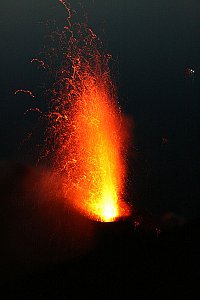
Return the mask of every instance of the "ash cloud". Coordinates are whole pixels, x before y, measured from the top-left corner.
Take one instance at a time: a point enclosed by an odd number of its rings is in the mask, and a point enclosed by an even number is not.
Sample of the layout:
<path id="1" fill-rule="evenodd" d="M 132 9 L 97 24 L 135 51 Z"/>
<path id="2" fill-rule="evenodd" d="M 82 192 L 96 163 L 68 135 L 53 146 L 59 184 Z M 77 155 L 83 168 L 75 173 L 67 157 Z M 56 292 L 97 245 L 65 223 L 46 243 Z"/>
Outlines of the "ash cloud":
<path id="1" fill-rule="evenodd" d="M 60 179 L 47 171 L 38 169 L 28 166 L 4 161 L 0 163 L 0 188 L 1 198 L 0 209 L 1 215 L 0 219 L 1 237 L 0 264 L 0 277 L 2 280 L 14 278 L 19 275 L 28 273 L 42 269 L 46 266 L 63 262 L 81 256 L 91 250 L 94 244 L 94 232 L 92 223 L 87 219 L 77 213 L 63 196 Z"/>

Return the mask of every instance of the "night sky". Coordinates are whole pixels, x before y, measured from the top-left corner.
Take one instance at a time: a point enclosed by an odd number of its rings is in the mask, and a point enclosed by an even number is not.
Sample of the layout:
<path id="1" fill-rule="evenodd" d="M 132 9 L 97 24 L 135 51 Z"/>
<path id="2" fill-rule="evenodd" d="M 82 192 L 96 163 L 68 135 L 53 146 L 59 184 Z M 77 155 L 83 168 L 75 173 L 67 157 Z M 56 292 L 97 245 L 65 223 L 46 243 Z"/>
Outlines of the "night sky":
<path id="1" fill-rule="evenodd" d="M 200 42 L 200 4 L 198 0 L 173 0 L 169 1 L 135 0 L 84 0 L 83 11 L 87 12 L 89 25 L 103 41 L 105 48 L 113 57 L 113 63 L 114 79 L 117 83 L 121 108 L 128 117 L 134 119 L 134 153 L 130 153 L 129 162 L 130 175 L 129 182 L 129 197 L 139 206 L 161 215 L 171 211 L 176 215 L 187 219 L 199 217 L 200 199 L 199 185 L 200 171 L 199 155 L 200 149 L 199 134 L 200 120 L 199 116 L 200 108 L 200 68 L 199 64 Z M 44 45 L 44 37 L 48 32 L 45 25 L 50 20 L 55 20 L 60 29 L 65 23 L 65 9 L 55 0 L 37 0 L 23 1 L 8 0 L 0 2 L 0 30 L 1 42 L 0 55 L 1 59 L 0 78 L 0 160 L 20 160 L 28 164 L 32 162 L 31 157 L 25 152 L 31 153 L 27 146 L 20 146 L 27 132 L 34 130 L 37 125 L 37 116 L 33 114 L 23 115 L 29 107 L 34 107 L 37 100 L 25 95 L 13 95 L 16 89 L 31 89 L 40 99 L 40 105 L 46 105 L 41 103 L 42 98 L 39 94 L 42 89 L 45 73 L 29 62 L 34 57 L 38 57 Z M 188 67 L 195 71 L 194 76 L 186 76 L 185 71 Z M 78 1 L 71 1 L 72 6 L 78 7 Z M 163 137 L 167 142 L 163 144 Z"/>

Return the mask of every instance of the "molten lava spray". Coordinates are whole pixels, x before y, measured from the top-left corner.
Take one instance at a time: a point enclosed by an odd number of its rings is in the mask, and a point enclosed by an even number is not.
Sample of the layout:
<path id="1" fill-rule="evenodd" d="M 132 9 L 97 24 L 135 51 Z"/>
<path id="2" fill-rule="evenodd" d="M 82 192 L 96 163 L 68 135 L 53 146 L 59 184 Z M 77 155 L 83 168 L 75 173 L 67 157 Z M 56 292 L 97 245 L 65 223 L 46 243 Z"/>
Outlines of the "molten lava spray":
<path id="1" fill-rule="evenodd" d="M 64 1 L 60 1 L 68 11 L 67 25 L 60 35 L 62 53 L 64 58 L 62 66 L 57 74 L 58 80 L 54 88 L 53 110 L 50 115 L 51 119 L 51 135 L 55 140 L 56 165 L 62 173 L 64 180 L 64 191 L 67 199 L 72 200 L 73 205 L 82 213 L 95 220 L 108 222 L 116 220 L 117 218 L 129 215 L 130 211 L 127 205 L 122 199 L 123 198 L 126 170 L 125 163 L 126 141 L 124 133 L 124 120 L 116 99 L 117 99 L 115 89 L 111 79 L 109 64 L 110 56 L 106 54 L 102 51 L 102 44 L 92 30 L 85 24 L 71 24 L 71 13 L 68 7 Z M 68 39 L 67 46 L 64 45 Z"/>

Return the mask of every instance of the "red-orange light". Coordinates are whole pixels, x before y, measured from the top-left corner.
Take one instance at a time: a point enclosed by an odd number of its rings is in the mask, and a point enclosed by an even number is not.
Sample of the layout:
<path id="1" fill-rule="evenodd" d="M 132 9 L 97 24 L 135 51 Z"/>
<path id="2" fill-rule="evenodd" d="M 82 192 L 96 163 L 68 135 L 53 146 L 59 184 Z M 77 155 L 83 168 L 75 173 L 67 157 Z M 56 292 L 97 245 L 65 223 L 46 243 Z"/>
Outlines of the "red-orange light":
<path id="1" fill-rule="evenodd" d="M 99 41 L 95 34 L 84 24 L 80 24 L 74 28 L 68 18 L 68 26 L 64 28 L 69 32 L 71 36 L 66 51 L 66 59 L 60 72 L 60 78 L 58 83 L 61 87 L 59 94 L 53 101 L 54 105 L 54 111 L 50 114 L 52 126 L 51 127 L 51 132 L 57 142 L 56 151 L 56 163 L 62 173 L 64 180 L 63 186 L 66 198 L 71 200 L 76 209 L 82 213 L 95 220 L 108 222 L 116 220 L 117 218 L 129 215 L 130 210 L 123 200 L 125 178 L 126 172 L 125 155 L 126 143 L 124 135 L 123 120 L 123 116 L 117 103 L 115 89 L 111 78 L 108 64 L 110 56 L 104 54 L 99 47 Z"/>

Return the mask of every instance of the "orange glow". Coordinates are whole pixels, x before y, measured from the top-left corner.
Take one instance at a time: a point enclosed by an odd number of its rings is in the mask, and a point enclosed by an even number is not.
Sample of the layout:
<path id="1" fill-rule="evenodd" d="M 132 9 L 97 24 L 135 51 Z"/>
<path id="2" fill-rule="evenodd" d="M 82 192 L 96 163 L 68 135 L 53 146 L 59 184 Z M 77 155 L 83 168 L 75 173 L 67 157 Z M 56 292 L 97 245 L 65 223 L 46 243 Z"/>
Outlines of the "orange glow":
<path id="1" fill-rule="evenodd" d="M 89 73 L 84 80 L 84 84 L 85 88 L 75 106 L 75 112 L 73 116 L 74 133 L 73 138 L 74 147 L 73 148 L 71 161 L 75 161 L 73 177 L 76 182 L 75 188 L 76 198 L 78 199 L 77 204 L 83 212 L 88 213 L 90 217 L 93 217 L 102 221 L 112 221 L 116 218 L 122 216 L 125 212 L 120 209 L 120 196 L 122 192 L 124 176 L 124 162 L 122 156 L 122 150 L 123 137 L 121 137 L 120 122 L 120 113 L 115 106 L 114 99 L 112 99 L 105 83 L 101 78 L 93 78 Z"/>
<path id="2" fill-rule="evenodd" d="M 101 49 L 101 44 L 93 31 L 84 24 L 77 24 L 80 26 L 72 27 L 68 17 L 68 27 L 65 27 L 66 33 L 71 35 L 66 51 L 66 60 L 63 64 L 58 84 L 60 91 L 55 96 L 53 103 L 54 109 L 50 115 L 52 124 L 51 128 L 51 132 L 56 142 L 56 164 L 62 173 L 64 180 L 63 186 L 65 195 L 80 212 L 95 220 L 107 222 L 114 221 L 118 218 L 130 215 L 130 210 L 123 200 L 125 177 L 126 173 L 125 160 L 126 141 L 124 133 L 125 129 L 122 114 L 118 105 L 114 86 L 112 82 L 108 65 L 110 56 L 103 53 Z"/>

